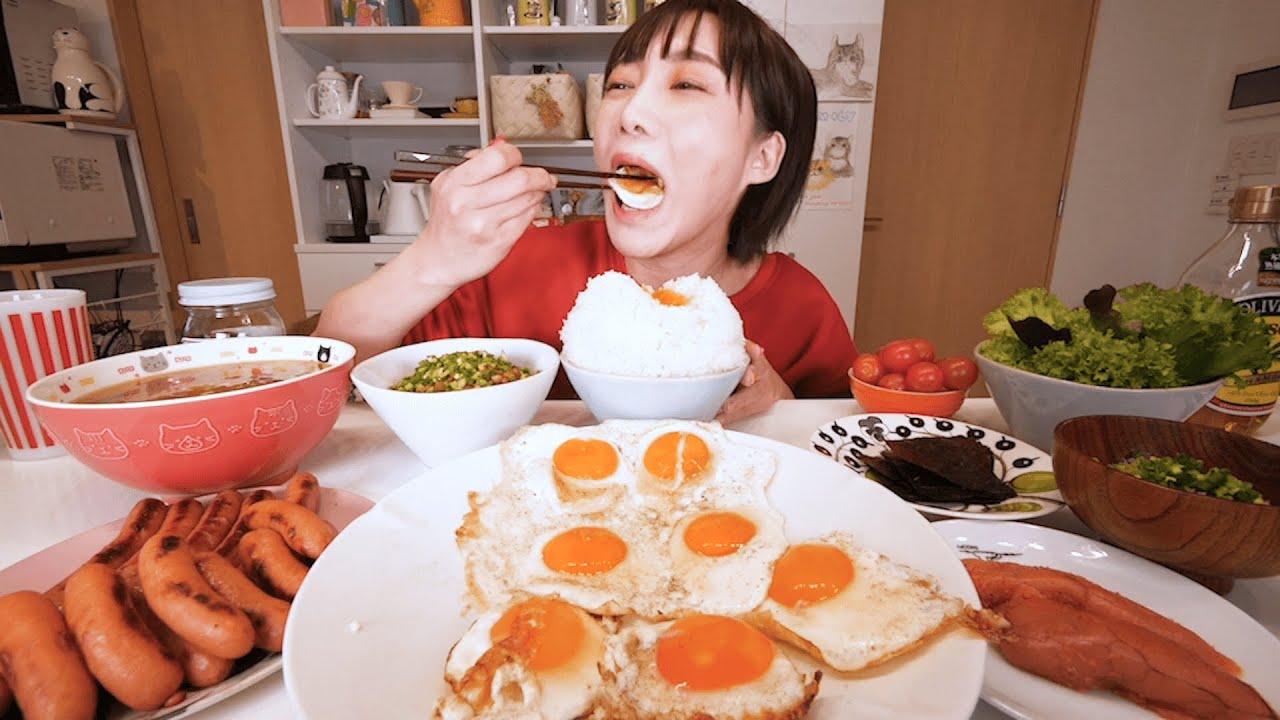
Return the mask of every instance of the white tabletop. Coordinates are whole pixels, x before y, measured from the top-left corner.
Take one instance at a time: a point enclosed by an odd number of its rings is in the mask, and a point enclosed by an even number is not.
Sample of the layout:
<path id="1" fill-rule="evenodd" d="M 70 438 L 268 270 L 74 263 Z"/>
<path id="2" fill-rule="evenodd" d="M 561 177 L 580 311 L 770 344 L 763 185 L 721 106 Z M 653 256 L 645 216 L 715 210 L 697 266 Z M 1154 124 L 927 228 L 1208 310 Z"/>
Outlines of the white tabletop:
<path id="1" fill-rule="evenodd" d="M 69 457 L 31 462 L 11 461 L 0 443 L 0 569 L 65 538 L 124 516 L 144 494 L 104 479 Z M 340 488 L 378 500 L 426 470 L 423 465 L 365 405 L 346 405 L 332 433 L 304 460 L 303 469 L 314 472 L 324 486 Z M 827 421 L 862 412 L 853 400 L 792 400 L 778 403 L 769 413 L 732 425 L 731 429 L 759 435 L 807 449 L 814 430 Z M 194 715 L 201 720 L 299 717 L 292 707 L 279 673 L 238 694 Z M 1266 579 L 1238 581 L 1227 599 L 1258 620 L 1268 630 L 1280 637 L 1280 576 Z M 594 422 L 580 401 L 547 401 L 540 410 L 533 423 L 558 422 L 577 426 Z M 990 399 L 969 399 L 956 418 L 1002 431 L 1008 428 Z M 1083 535 L 1093 534 L 1067 509 L 1031 522 Z M 1280 445 L 1280 417 L 1264 426 L 1259 436 Z M 1006 716 L 981 701 L 972 718 L 993 719 Z"/>

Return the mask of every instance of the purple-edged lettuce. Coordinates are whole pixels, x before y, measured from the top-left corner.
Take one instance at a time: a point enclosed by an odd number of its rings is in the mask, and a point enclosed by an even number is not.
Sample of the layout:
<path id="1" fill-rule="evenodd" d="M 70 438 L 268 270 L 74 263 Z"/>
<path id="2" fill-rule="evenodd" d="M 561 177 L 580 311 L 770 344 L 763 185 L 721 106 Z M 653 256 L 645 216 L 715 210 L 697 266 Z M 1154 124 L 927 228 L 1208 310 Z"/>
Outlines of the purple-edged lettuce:
<path id="1" fill-rule="evenodd" d="M 1244 370 L 1259 370 L 1269 367 L 1272 361 L 1268 331 L 1261 318 L 1233 303 L 1189 285 L 1170 291 L 1146 282 L 1119 290 L 1106 285 L 1087 294 L 1082 307 L 1070 308 L 1044 288 L 1031 288 L 1018 291 L 983 319 L 990 338 L 980 352 L 993 361 L 1051 377 L 1093 385 L 1123 388 L 1167 388 L 1201 384 Z"/>

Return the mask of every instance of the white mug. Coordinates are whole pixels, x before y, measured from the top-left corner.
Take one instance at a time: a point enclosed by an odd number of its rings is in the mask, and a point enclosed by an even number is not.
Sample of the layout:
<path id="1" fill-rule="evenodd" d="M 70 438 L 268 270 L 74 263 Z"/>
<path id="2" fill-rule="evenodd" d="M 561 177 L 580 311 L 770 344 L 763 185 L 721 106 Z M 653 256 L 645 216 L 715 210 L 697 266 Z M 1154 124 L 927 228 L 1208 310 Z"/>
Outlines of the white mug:
<path id="1" fill-rule="evenodd" d="M 390 103 L 395 106 L 407 106 L 417 103 L 423 92 L 422 88 L 405 81 L 383 81 L 382 86 Z"/>

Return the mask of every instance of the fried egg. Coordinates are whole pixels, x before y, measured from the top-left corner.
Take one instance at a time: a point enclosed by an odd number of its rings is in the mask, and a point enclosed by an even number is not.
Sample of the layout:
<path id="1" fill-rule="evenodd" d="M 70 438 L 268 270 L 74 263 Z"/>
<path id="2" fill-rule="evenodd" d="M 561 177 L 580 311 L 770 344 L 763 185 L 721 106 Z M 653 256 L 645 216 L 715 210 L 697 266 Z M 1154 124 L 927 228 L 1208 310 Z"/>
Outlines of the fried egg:
<path id="1" fill-rule="evenodd" d="M 790 546 L 774 565 L 768 594 L 761 606 L 747 616 L 748 621 L 775 637 L 802 649 L 840 671 L 853 671 L 874 665 L 913 648 L 935 634 L 950 627 L 963 610 L 964 602 L 941 592 L 935 579 L 862 547 L 848 534 L 836 532 L 814 541 Z"/>
<path id="2" fill-rule="evenodd" d="M 520 485 L 547 501 L 558 504 L 567 511 L 586 514 L 600 512 L 625 500 L 635 482 L 634 475 L 620 448 L 633 441 L 623 430 L 602 425 L 592 428 L 579 428 L 556 424 L 547 424 L 523 428 L 501 446 L 504 483 Z"/>
<path id="3" fill-rule="evenodd" d="M 536 598 L 516 604 L 501 613 L 489 613 L 478 618 L 449 652 L 444 672 L 451 691 L 437 703 L 437 717 L 445 720 L 537 718 L 543 720 L 570 720 L 588 714 L 595 706 L 602 682 L 598 667 L 604 656 L 606 630 L 582 609 L 556 599 Z"/>
<path id="4" fill-rule="evenodd" d="M 770 568 L 787 547 L 782 518 L 768 508 L 743 506 L 701 510 L 689 513 L 677 522 L 668 544 L 675 589 L 673 603 L 694 612 L 736 615 L 755 609 L 764 599 L 769 585 Z"/>
<path id="5" fill-rule="evenodd" d="M 632 466 L 636 468 L 636 488 L 641 502 L 659 509 L 665 514 L 703 508 L 748 505 L 763 508 L 769 507 L 765 492 L 776 471 L 776 462 L 771 452 L 733 442 L 719 424 L 688 421 L 668 421 L 654 425 L 634 442 Z"/>
<path id="6" fill-rule="evenodd" d="M 656 177 L 652 179 L 628 178 L 609 178 L 609 184 L 621 203 L 636 210 L 650 210 L 661 204 L 665 196 L 665 189 L 662 180 Z M 635 166 L 621 165 L 614 171 L 623 175 L 640 175 L 653 176 L 651 172 Z"/>
<path id="7" fill-rule="evenodd" d="M 608 637 L 601 672 L 605 685 L 599 704 L 604 716 L 616 720 L 668 720 L 772 718 L 803 718 L 818 690 L 821 674 L 806 678 L 766 635 L 740 620 L 721 615 L 693 615 L 673 621 L 654 624 L 638 621 L 626 623 L 616 634 Z"/>

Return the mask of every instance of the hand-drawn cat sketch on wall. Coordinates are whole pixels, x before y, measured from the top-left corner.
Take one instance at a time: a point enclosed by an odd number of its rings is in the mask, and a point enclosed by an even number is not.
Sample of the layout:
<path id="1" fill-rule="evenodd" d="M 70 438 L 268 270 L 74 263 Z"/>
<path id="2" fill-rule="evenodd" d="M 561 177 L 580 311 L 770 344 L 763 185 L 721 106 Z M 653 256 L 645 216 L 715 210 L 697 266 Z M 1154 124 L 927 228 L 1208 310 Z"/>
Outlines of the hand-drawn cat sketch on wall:
<path id="1" fill-rule="evenodd" d="M 865 63 L 864 42 L 862 34 L 858 33 L 852 43 L 842 44 L 838 36 L 833 36 L 833 42 L 825 68 L 810 68 L 820 99 L 871 99 L 875 87 L 872 83 L 862 80 L 860 76 Z"/>
<path id="2" fill-rule="evenodd" d="M 846 136 L 834 136 L 828 142 L 823 154 L 823 158 L 830 173 L 836 177 L 853 177 L 853 171 L 850 139 Z"/>

